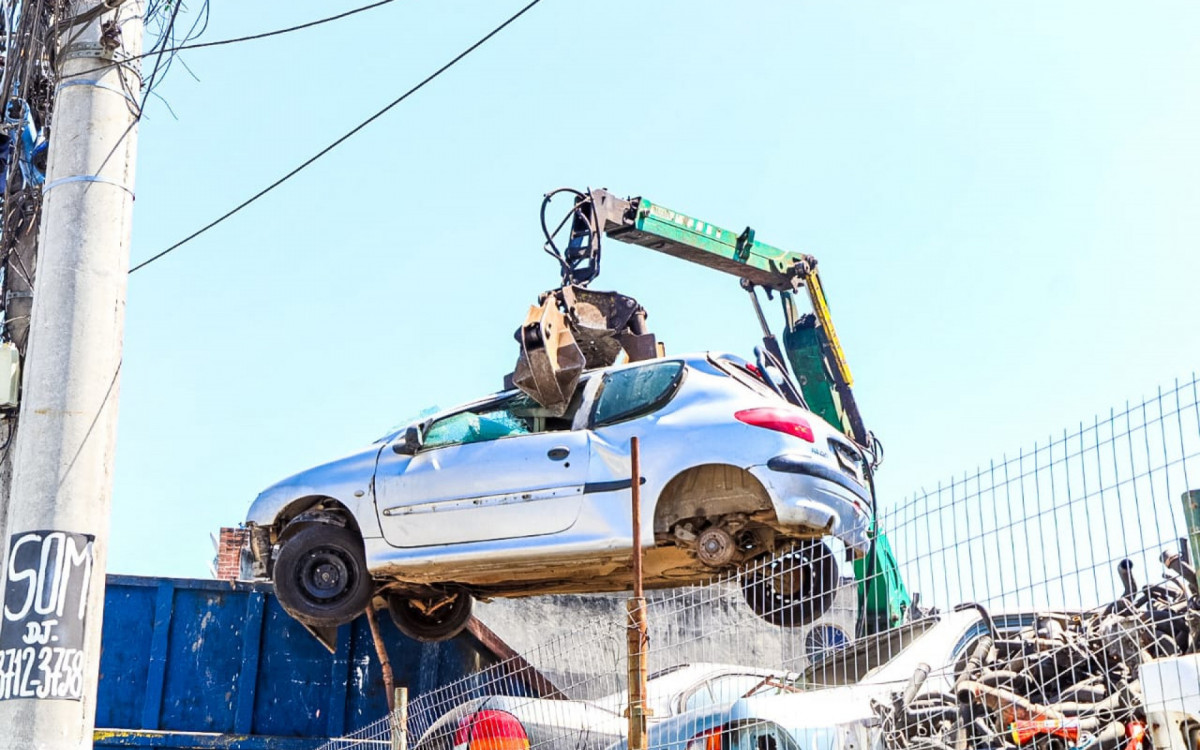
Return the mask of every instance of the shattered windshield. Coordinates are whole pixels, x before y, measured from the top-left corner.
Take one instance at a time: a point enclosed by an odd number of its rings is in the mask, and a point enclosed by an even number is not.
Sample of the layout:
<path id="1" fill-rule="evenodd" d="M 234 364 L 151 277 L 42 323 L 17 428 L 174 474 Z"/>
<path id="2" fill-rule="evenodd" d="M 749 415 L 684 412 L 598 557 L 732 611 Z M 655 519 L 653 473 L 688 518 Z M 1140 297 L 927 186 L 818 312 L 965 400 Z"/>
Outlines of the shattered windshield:
<path id="1" fill-rule="evenodd" d="M 491 402 L 444 417 L 429 424 L 422 441 L 422 447 L 433 447 L 489 441 L 511 436 L 524 435 L 537 431 L 536 419 L 531 415 L 538 407 L 526 394 L 519 394 L 499 402 Z"/>

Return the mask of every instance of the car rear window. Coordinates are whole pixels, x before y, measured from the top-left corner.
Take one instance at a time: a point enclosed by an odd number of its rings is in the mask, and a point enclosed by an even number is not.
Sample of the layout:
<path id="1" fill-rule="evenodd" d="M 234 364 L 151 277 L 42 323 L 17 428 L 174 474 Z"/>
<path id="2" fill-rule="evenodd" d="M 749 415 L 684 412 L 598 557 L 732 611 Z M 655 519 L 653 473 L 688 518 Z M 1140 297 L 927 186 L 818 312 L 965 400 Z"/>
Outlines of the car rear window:
<path id="1" fill-rule="evenodd" d="M 681 361 L 666 361 L 618 370 L 604 375 L 593 413 L 593 425 L 598 427 L 626 420 L 654 411 L 669 402 L 682 379 L 684 367 Z"/>
<path id="2" fill-rule="evenodd" d="M 760 377 L 750 371 L 745 365 L 720 357 L 715 357 L 710 360 L 722 371 L 738 382 L 759 394 L 773 398 L 781 398 L 778 394 L 765 384 Z"/>

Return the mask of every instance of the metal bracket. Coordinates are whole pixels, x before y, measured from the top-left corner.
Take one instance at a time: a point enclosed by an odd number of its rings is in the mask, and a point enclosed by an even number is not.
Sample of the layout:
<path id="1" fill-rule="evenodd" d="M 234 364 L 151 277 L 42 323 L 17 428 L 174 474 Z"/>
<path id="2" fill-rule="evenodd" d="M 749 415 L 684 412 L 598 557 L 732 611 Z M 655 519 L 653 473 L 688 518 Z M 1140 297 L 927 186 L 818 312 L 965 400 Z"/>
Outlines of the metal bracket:
<path id="1" fill-rule="evenodd" d="M 103 58 L 110 62 L 118 63 L 123 61 L 117 60 L 112 52 L 98 43 L 82 42 L 76 42 L 64 47 L 56 57 L 59 64 L 72 59 L 83 58 Z"/>
<path id="2" fill-rule="evenodd" d="M 118 94 L 127 101 L 136 106 L 140 106 L 139 102 L 122 89 L 107 84 L 94 79 L 80 79 L 76 80 L 67 80 L 58 84 L 55 89 L 56 94 L 62 89 L 73 86 L 91 86 L 96 88 L 103 89 Z"/>
<path id="3" fill-rule="evenodd" d="M 737 239 L 734 259 L 740 262 L 745 263 L 749 258 L 751 250 L 755 240 L 755 231 L 747 225 L 745 230 L 739 235 Z"/>
<path id="4" fill-rule="evenodd" d="M 127 186 L 114 180 L 94 175 L 75 175 L 56 179 L 44 185 L 42 189 L 43 195 L 50 190 L 58 186 L 69 183 L 81 182 L 88 183 L 101 183 L 117 187 L 128 193 L 131 197 L 135 199 L 135 194 L 133 190 Z"/>

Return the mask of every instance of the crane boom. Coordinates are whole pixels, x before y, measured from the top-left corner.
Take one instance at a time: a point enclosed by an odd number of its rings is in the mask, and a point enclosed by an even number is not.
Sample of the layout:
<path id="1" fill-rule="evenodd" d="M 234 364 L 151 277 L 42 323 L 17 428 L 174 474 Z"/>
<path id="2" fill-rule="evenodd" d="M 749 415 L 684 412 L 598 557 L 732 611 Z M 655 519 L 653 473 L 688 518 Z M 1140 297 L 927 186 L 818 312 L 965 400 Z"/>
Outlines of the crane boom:
<path id="1" fill-rule="evenodd" d="M 640 198 L 623 199 L 601 188 L 587 192 L 593 218 L 589 225 L 576 223 L 579 238 L 589 240 L 586 253 L 581 243 L 575 247 L 577 258 L 588 257 L 588 268 L 598 269 L 599 234 L 623 242 L 638 245 L 738 277 L 744 284 L 782 293 L 788 320 L 783 349 L 811 407 L 861 445 L 869 447 L 871 441 L 853 396 L 853 377 L 834 326 L 814 256 L 789 251 L 758 241 L 751 227 L 738 233 Z M 803 288 L 812 306 L 811 318 L 797 314 L 793 298 Z"/>

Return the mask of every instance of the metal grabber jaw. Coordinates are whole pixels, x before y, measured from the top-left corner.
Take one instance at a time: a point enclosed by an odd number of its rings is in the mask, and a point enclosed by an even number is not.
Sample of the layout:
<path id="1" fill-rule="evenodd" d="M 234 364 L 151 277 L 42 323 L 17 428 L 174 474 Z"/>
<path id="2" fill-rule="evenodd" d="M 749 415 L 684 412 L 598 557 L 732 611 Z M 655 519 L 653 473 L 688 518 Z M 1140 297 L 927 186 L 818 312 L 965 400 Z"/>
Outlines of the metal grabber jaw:
<path id="1" fill-rule="evenodd" d="M 540 305 L 531 306 L 524 322 L 515 334 L 521 350 L 512 376 L 513 385 L 527 394 L 555 416 L 562 416 L 566 411 L 585 366 L 585 359 L 568 325 L 566 317 L 560 309 L 558 298 L 554 292 L 543 295 Z"/>
<path id="2" fill-rule="evenodd" d="M 633 298 L 614 292 L 599 292 L 576 285 L 568 285 L 542 295 L 538 306 L 531 306 L 525 321 L 515 334 L 520 346 L 520 353 L 512 378 L 512 385 L 526 393 L 554 416 L 561 416 L 566 412 L 583 371 L 614 365 L 623 354 L 631 363 L 658 357 L 658 347 L 654 335 L 646 331 L 646 312 Z"/>

